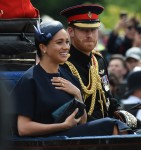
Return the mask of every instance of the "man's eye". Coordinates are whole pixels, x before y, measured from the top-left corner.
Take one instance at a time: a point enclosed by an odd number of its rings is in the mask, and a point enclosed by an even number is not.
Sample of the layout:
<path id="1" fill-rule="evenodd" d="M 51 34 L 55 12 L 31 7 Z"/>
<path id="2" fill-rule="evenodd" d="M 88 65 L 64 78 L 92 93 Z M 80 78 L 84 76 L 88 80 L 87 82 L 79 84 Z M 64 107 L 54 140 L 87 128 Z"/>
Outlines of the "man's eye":
<path id="1" fill-rule="evenodd" d="M 70 41 L 66 41 L 66 44 L 70 45 Z"/>

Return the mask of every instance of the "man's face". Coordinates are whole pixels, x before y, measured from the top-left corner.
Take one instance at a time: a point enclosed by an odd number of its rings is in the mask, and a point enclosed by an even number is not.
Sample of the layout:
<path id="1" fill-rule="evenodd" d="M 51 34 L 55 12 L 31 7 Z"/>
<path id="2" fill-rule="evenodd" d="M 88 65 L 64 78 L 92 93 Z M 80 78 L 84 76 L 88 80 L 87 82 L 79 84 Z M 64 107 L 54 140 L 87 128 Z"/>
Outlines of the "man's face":
<path id="1" fill-rule="evenodd" d="M 70 27 L 69 26 L 68 31 L 70 35 L 72 45 L 76 48 L 83 53 L 87 55 L 90 55 L 90 52 L 96 47 L 98 38 L 98 29 L 96 28 L 80 28 L 76 27 L 72 28 Z"/>
<path id="2" fill-rule="evenodd" d="M 113 59 L 109 62 L 108 69 L 109 73 L 115 74 L 119 79 L 122 78 L 123 78 L 127 71 L 123 64 L 123 62 L 119 59 Z"/>
<path id="3" fill-rule="evenodd" d="M 129 71 L 132 71 L 134 68 L 135 67 L 139 65 L 140 63 L 140 61 L 133 58 L 128 58 L 126 61 L 127 66 Z"/>

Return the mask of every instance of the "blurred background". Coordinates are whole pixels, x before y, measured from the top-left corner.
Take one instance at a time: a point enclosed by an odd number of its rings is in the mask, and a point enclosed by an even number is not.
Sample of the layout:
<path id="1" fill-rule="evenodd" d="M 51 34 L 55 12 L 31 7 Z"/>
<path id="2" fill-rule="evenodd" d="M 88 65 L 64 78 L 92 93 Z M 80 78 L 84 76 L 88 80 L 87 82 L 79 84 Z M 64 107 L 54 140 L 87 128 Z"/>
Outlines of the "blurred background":
<path id="1" fill-rule="evenodd" d="M 141 17 L 140 7 L 141 5 L 141 1 L 139 0 L 123 0 L 125 1 L 120 0 L 116 1 L 110 0 L 39 0 L 31 0 L 32 4 L 38 9 L 39 9 L 41 16 L 45 15 L 49 15 L 51 17 L 57 20 L 62 21 L 65 25 L 66 23 L 66 22 L 65 18 L 59 15 L 60 11 L 66 8 L 77 4 L 88 3 L 96 3 L 101 5 L 105 7 L 104 14 L 103 12 L 100 16 L 101 21 L 102 21 L 106 28 L 110 29 L 113 28 L 119 18 L 121 12 L 124 11 L 130 16 L 131 16 L 135 15 L 138 19 L 139 18 Z"/>

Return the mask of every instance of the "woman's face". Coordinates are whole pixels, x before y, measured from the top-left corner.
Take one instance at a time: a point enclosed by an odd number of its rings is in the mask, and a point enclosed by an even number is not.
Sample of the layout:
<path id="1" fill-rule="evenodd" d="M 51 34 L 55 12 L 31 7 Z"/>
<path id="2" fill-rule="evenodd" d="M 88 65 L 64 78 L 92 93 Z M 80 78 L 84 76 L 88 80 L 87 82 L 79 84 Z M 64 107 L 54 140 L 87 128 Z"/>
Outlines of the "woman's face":
<path id="1" fill-rule="evenodd" d="M 63 29 L 60 30 L 60 31 L 55 34 L 55 35 L 46 47 L 46 55 L 44 56 L 48 57 L 45 59 L 48 59 L 54 63 L 56 63 L 57 64 L 66 62 L 68 58 L 69 48 L 70 50 L 69 38 L 68 33 Z"/>
<path id="2" fill-rule="evenodd" d="M 128 38 L 132 40 L 133 40 L 135 35 L 136 31 L 135 27 L 132 22 L 129 22 L 126 27 L 125 29 L 125 33 Z"/>
<path id="3" fill-rule="evenodd" d="M 71 41 L 73 45 L 73 46 L 83 53 L 87 55 L 89 55 L 92 50 L 96 47 L 98 38 L 98 29 L 96 28 L 76 28 L 78 27 L 70 28 L 72 27 L 68 28 L 68 31 L 70 35 Z"/>

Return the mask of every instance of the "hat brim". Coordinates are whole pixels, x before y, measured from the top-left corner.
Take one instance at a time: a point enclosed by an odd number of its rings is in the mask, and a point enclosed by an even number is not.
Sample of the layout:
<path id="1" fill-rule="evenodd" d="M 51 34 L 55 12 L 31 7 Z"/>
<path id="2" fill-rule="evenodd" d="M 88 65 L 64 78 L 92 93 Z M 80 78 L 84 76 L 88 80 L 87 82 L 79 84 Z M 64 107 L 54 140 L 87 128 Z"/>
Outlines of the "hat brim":
<path id="1" fill-rule="evenodd" d="M 82 28 L 99 28 L 100 26 L 100 22 L 96 22 L 98 23 L 73 23 L 74 26 Z"/>
<path id="2" fill-rule="evenodd" d="M 131 56 L 126 57 L 126 61 L 127 60 L 131 58 L 135 59 L 136 60 L 140 60 L 140 57 L 138 56 L 133 55 Z"/>

